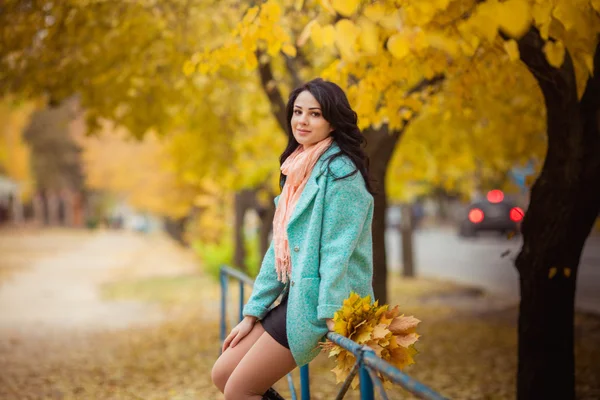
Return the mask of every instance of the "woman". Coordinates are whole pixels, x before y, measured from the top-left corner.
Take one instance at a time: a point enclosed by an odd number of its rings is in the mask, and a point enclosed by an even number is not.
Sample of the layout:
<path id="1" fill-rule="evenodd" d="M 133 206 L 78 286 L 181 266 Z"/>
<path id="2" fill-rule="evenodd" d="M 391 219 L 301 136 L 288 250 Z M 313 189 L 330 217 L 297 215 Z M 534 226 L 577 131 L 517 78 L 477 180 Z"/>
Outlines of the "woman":
<path id="1" fill-rule="evenodd" d="M 244 319 L 233 329 L 223 343 L 223 352 L 213 367 L 212 378 L 215 385 L 224 393 L 226 400 L 276 398 L 270 386 L 296 367 L 309 363 L 319 352 L 318 344 L 333 327 L 332 317 L 353 290 L 362 296 L 372 295 L 372 247 L 371 226 L 374 203 L 367 170 L 368 160 L 362 147 L 365 141 L 357 125 L 357 115 L 351 108 L 343 90 L 332 82 L 316 79 L 291 92 L 287 107 L 289 142 L 280 158 L 282 194 L 275 199 L 276 209 L 273 225 L 273 241 L 263 260 L 252 294 L 243 311 Z M 269 309 L 281 294 L 282 300 L 279 306 Z"/>

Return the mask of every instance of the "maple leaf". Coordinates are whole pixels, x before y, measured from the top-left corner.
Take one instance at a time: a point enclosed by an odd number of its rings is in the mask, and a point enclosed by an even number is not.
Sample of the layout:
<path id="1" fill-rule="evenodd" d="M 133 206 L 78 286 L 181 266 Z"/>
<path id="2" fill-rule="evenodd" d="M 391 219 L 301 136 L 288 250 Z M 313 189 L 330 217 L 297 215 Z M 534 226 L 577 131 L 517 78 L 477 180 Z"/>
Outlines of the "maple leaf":
<path id="1" fill-rule="evenodd" d="M 373 330 L 372 335 L 373 339 L 381 339 L 386 337 L 391 332 L 387 327 L 385 324 L 377 324 Z"/>
<path id="2" fill-rule="evenodd" d="M 412 316 L 406 317 L 402 316 L 400 317 L 396 317 L 392 322 L 389 327 L 390 331 L 391 331 L 395 334 L 399 334 L 406 333 L 413 331 L 416 327 L 421 321 L 416 318 Z"/>

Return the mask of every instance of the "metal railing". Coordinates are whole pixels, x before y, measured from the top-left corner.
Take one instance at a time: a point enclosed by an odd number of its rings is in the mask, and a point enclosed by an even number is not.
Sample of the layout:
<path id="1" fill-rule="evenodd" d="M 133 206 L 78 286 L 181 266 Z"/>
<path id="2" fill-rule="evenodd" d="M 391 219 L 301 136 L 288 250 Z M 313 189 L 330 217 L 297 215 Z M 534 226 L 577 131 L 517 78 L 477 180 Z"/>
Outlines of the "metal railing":
<path id="1" fill-rule="evenodd" d="M 417 381 L 377 356 L 373 350 L 367 346 L 362 346 L 343 336 L 333 332 L 328 332 L 327 338 L 338 345 L 351 352 L 356 357 L 356 363 L 337 395 L 336 400 L 341 400 L 347 392 L 355 376 L 359 374 L 361 400 L 374 400 L 375 388 L 381 399 L 387 400 L 388 398 L 382 383 L 376 374 L 379 372 L 392 382 L 400 386 L 412 394 L 422 399 L 429 400 L 448 400 L 423 384 Z M 253 287 L 254 282 L 251 278 L 237 270 L 223 265 L 220 270 L 221 298 L 221 309 L 220 338 L 222 343 L 227 335 L 226 309 L 228 282 L 231 277 L 239 282 L 239 320 L 243 320 L 244 292 L 244 284 Z M 310 400 L 309 370 L 307 365 L 300 367 L 301 400 Z M 297 400 L 297 397 L 291 374 L 287 374 L 287 378 L 292 400 Z"/>
<path id="2" fill-rule="evenodd" d="M 243 319 L 243 313 L 245 285 L 253 287 L 254 281 L 249 277 L 238 270 L 223 265 L 220 269 L 221 301 L 220 339 L 222 344 L 226 337 L 227 333 L 227 315 L 226 311 L 227 295 L 229 279 L 232 278 L 238 281 L 239 287 L 239 322 Z M 308 364 L 300 368 L 301 382 L 301 400 L 310 400 L 310 394 L 308 372 Z M 292 400 L 298 400 L 291 373 L 288 373 L 287 378 Z"/>

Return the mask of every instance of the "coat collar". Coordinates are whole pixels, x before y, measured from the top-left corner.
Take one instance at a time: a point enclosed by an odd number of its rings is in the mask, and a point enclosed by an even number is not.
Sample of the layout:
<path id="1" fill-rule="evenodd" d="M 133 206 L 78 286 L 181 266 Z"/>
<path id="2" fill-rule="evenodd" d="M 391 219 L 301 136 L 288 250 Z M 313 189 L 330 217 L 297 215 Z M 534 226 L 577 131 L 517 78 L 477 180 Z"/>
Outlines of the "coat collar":
<path id="1" fill-rule="evenodd" d="M 308 181 L 301 194 L 297 204 L 288 222 L 288 226 L 294 222 L 302 213 L 310 203 L 320 189 L 317 180 L 327 169 L 326 159 L 330 156 L 339 152 L 340 150 L 336 142 L 332 142 L 331 146 L 323 153 L 315 165 L 312 171 Z"/>

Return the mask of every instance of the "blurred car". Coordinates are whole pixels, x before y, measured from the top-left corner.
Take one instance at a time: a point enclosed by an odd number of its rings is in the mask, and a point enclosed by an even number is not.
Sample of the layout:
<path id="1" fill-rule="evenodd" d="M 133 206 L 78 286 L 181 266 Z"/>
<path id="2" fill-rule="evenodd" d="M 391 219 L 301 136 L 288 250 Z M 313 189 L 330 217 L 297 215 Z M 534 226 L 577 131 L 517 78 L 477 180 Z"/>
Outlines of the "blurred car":
<path id="1" fill-rule="evenodd" d="M 459 235 L 465 237 L 472 237 L 483 231 L 497 232 L 501 234 L 516 233 L 520 232 L 520 225 L 524 215 L 524 211 L 512 201 L 506 198 L 504 194 L 501 190 L 491 190 L 487 195 L 485 199 L 475 201 L 468 206 L 464 217 L 461 221 L 459 227 Z"/>

